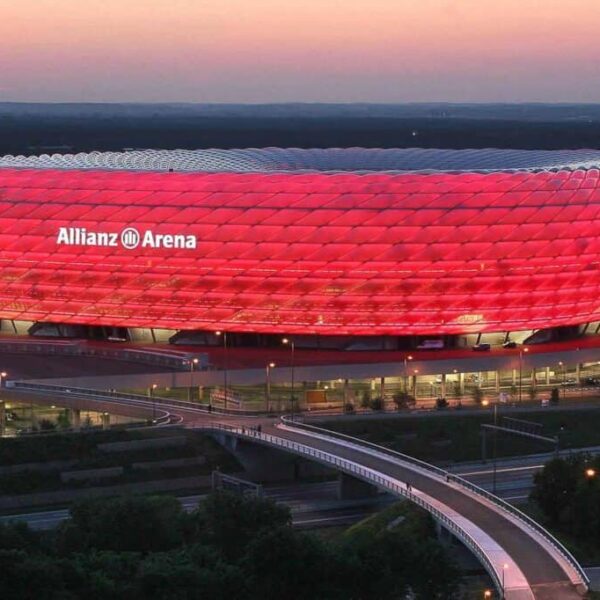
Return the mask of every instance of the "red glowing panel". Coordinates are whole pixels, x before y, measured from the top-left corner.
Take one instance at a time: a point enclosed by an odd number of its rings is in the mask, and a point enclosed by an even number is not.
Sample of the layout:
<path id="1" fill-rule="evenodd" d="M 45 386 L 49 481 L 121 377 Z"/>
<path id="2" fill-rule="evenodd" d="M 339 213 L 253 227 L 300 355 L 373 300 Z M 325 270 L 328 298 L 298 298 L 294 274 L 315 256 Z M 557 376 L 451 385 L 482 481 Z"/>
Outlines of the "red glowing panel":
<path id="1" fill-rule="evenodd" d="M 587 178 L 584 172 L 421 174 L 232 174 L 194 174 L 0 169 L 0 318 L 183 329 L 222 329 L 232 331 L 341 334 L 416 334 L 519 330 L 581 323 L 600 319 L 600 187 L 597 176 Z"/>

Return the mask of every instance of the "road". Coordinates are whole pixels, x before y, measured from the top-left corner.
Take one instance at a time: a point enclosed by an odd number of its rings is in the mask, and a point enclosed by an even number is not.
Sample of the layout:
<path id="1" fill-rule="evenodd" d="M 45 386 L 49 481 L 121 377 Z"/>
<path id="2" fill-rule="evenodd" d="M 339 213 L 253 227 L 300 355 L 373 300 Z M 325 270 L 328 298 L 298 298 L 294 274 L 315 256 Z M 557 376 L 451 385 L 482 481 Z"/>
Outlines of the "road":
<path id="1" fill-rule="evenodd" d="M 381 494 L 376 497 L 357 500 L 338 500 L 336 496 L 337 482 L 326 482 L 324 483 L 300 484 L 285 486 L 272 486 L 265 489 L 265 496 L 280 504 L 288 506 L 291 511 L 293 525 L 298 528 L 311 529 L 338 525 L 348 525 L 356 522 L 397 500 L 388 494 Z M 69 509 L 59 509 L 1 516 L 0 523 L 15 522 L 13 521 L 26 522 L 33 530 L 50 530 L 69 518 Z M 184 510 L 191 512 L 205 496 L 201 494 L 178 497 Z"/>
<path id="2" fill-rule="evenodd" d="M 495 493 L 505 500 L 514 504 L 525 503 L 533 486 L 533 479 L 536 473 L 542 470 L 545 463 L 554 457 L 555 453 L 543 453 L 532 455 L 500 459 L 496 461 L 496 486 Z M 485 463 L 479 462 L 463 463 L 452 467 L 448 470 L 457 474 L 477 485 L 489 491 L 494 492 L 494 470 L 493 461 L 489 460 Z M 576 451 L 564 450 L 560 452 L 560 456 L 564 457 L 576 452 L 585 452 L 595 454 L 600 454 L 600 446 L 577 449 Z"/>

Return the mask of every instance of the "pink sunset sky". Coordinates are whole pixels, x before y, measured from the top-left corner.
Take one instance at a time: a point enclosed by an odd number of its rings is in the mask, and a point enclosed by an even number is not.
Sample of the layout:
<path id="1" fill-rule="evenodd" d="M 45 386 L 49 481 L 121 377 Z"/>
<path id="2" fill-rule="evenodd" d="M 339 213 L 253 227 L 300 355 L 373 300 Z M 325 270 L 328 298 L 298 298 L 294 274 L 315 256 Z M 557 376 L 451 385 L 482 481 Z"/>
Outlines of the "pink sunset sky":
<path id="1" fill-rule="evenodd" d="M 0 0 L 0 101 L 102 101 L 277 102 L 296 101 L 325 102 L 488 101 L 600 102 L 600 0 L 98 0 Z"/>

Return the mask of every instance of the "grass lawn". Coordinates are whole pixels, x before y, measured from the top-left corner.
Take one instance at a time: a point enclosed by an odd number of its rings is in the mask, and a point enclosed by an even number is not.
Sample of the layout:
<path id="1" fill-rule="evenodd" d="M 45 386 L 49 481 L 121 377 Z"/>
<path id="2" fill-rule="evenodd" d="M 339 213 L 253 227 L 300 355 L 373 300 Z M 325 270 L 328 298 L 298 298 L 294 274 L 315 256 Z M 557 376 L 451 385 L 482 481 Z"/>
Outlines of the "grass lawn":
<path id="1" fill-rule="evenodd" d="M 473 415 L 439 414 L 404 418 L 364 419 L 357 417 L 344 420 L 324 421 L 319 424 L 329 429 L 355 436 L 440 465 L 456 462 L 479 460 L 481 456 L 481 423 L 493 423 L 493 414 L 486 413 Z M 588 446 L 600 445 L 600 407 L 587 410 L 557 411 L 522 413 L 510 416 L 543 424 L 542 435 L 550 437 L 560 434 L 561 448 L 578 448 Z M 499 433 L 497 440 L 497 454 L 504 457 L 553 451 L 554 445 L 528 439 L 510 434 Z M 488 458 L 491 454 L 492 436 L 488 431 Z M 502 425 L 502 413 L 498 412 L 498 423 Z"/>

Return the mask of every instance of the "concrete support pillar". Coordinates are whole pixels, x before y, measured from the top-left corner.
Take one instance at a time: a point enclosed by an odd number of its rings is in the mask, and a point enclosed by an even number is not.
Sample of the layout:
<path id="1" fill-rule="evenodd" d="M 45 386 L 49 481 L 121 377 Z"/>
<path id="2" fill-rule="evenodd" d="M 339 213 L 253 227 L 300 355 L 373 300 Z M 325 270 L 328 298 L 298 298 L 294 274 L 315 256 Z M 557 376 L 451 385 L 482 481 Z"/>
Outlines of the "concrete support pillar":
<path id="1" fill-rule="evenodd" d="M 71 409 L 71 424 L 72 428 L 76 431 L 80 431 L 81 429 L 81 413 L 80 409 Z"/>
<path id="2" fill-rule="evenodd" d="M 441 377 L 441 397 L 444 398 L 446 397 L 446 374 L 442 374 Z"/>
<path id="3" fill-rule="evenodd" d="M 385 377 L 381 377 L 380 380 L 380 394 L 383 401 L 385 398 Z"/>
<path id="4" fill-rule="evenodd" d="M 576 371 L 575 375 L 576 379 L 578 385 L 581 385 L 581 365 L 582 364 L 578 363 L 576 365 Z"/>
<path id="5" fill-rule="evenodd" d="M 417 377 L 418 376 L 415 375 L 411 376 L 411 386 L 412 394 L 415 399 L 417 398 Z"/>
<path id="6" fill-rule="evenodd" d="M 532 368 L 531 373 L 531 386 L 534 390 L 535 389 L 537 385 L 536 374 L 536 369 L 534 368 Z"/>
<path id="7" fill-rule="evenodd" d="M 461 395 L 464 395 L 465 389 L 465 377 L 464 373 L 460 373 L 459 376 L 459 386 Z"/>
<path id="8" fill-rule="evenodd" d="M 343 386 L 343 394 L 344 404 L 346 404 L 350 401 L 349 394 L 349 381 L 348 379 L 344 379 Z"/>
<path id="9" fill-rule="evenodd" d="M 500 391 L 500 373 L 497 369 L 495 372 L 495 389 L 496 393 L 499 393 Z"/>
<path id="10" fill-rule="evenodd" d="M 546 385 L 550 385 L 551 381 L 550 374 L 550 367 L 546 367 L 545 370 L 545 381 Z"/>
<path id="11" fill-rule="evenodd" d="M 513 369 L 512 372 L 512 385 L 515 386 L 517 385 L 518 372 L 517 369 Z"/>
<path id="12" fill-rule="evenodd" d="M 452 544 L 453 538 L 452 533 L 445 528 L 440 522 L 436 520 L 435 523 L 435 528 L 436 536 L 439 542 L 444 545 L 448 546 Z"/>
<path id="13" fill-rule="evenodd" d="M 6 420 L 6 411 L 5 402 L 2 400 L 0 400 L 0 436 L 3 436 L 5 432 Z"/>
<path id="14" fill-rule="evenodd" d="M 109 429 L 110 425 L 110 414 L 106 412 L 105 412 L 103 413 L 102 414 L 102 429 Z"/>
<path id="15" fill-rule="evenodd" d="M 338 477 L 338 489 L 337 493 L 338 499 L 358 499 L 376 496 L 378 491 L 374 485 L 353 477 L 344 473 L 340 473 Z"/>
<path id="16" fill-rule="evenodd" d="M 370 382 L 370 388 L 373 393 L 376 389 L 376 381 L 375 379 L 371 379 Z"/>

